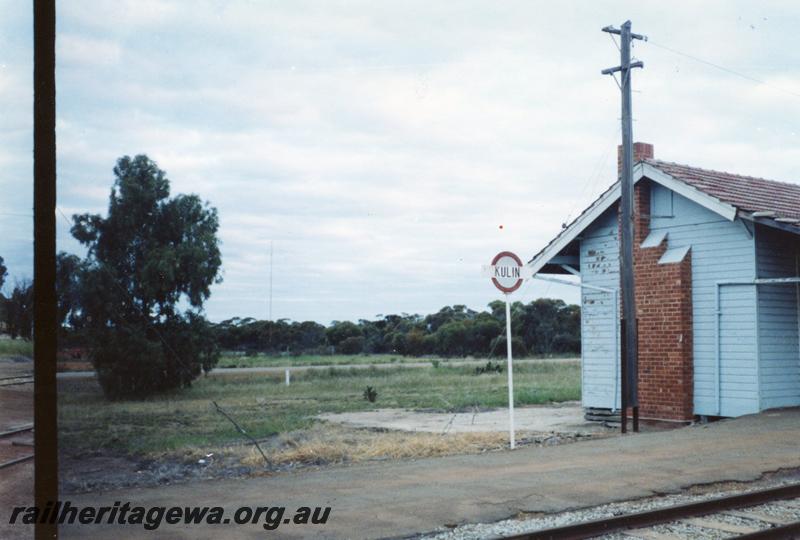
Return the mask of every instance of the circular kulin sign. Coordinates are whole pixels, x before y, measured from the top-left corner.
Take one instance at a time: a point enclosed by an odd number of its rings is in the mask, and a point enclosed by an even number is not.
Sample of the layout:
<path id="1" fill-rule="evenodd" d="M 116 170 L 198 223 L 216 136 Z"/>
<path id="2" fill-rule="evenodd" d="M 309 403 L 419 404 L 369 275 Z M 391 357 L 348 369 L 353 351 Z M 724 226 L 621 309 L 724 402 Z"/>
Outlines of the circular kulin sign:
<path id="1" fill-rule="evenodd" d="M 512 252 L 504 251 L 497 254 L 491 262 L 491 279 L 494 285 L 501 291 L 505 293 L 510 293 L 515 291 L 523 284 L 523 278 L 522 274 L 523 264 L 520 258 Z"/>

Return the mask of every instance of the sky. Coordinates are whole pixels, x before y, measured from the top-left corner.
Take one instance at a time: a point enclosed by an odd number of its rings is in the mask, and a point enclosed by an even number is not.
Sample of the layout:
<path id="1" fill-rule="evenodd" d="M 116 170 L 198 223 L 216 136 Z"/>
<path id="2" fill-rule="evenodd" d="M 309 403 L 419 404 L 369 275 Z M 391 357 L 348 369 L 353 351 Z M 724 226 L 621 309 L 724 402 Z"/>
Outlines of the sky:
<path id="1" fill-rule="evenodd" d="M 648 35 L 649 42 L 636 42 L 632 54 L 646 65 L 633 74 L 634 139 L 654 144 L 656 158 L 786 181 L 800 181 L 800 48 L 797 41 L 800 7 L 796 2 L 746 2 L 324 1 L 91 1 L 57 2 L 57 99 L 58 249 L 80 254 L 85 251 L 69 234 L 69 216 L 85 212 L 106 213 L 116 158 L 145 153 L 167 172 L 173 193 L 196 193 L 219 210 L 224 282 L 214 286 L 204 311 L 213 322 L 236 316 L 263 318 L 271 317 L 319 321 L 369 319 L 388 313 L 431 313 L 446 305 L 463 304 L 478 311 L 500 295 L 480 272 L 498 251 L 511 250 L 527 261 L 616 178 L 620 97 L 615 81 L 599 72 L 620 62 L 616 43 L 600 28 L 632 19 L 634 32 Z M 32 8 L 23 2 L 0 0 L 0 253 L 10 270 L 5 288 L 32 274 Z M 542 296 L 578 302 L 578 288 L 531 280 L 511 298 L 525 303 Z"/>

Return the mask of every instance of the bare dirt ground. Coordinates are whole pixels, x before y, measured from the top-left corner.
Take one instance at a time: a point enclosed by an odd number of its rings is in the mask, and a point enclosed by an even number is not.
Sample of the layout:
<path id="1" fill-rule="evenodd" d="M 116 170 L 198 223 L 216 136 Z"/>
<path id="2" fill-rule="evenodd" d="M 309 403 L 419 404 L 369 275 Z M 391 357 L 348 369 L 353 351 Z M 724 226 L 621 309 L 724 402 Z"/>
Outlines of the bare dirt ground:
<path id="1" fill-rule="evenodd" d="M 274 474 L 261 477 L 193 482 L 154 488 L 133 488 L 71 496 L 74 505 L 87 505 L 122 500 L 145 506 L 181 504 L 223 506 L 231 513 L 240 506 L 285 506 L 289 512 L 302 506 L 329 506 L 333 509 L 327 525 L 284 525 L 272 534 L 284 538 L 359 538 L 402 537 L 470 522 L 493 522 L 523 513 L 555 512 L 682 491 L 690 486 L 728 481 L 751 482 L 767 472 L 800 467 L 797 441 L 800 436 L 800 409 L 788 409 L 674 430 L 609 437 L 555 447 L 524 447 L 515 451 L 363 464 Z M 264 530 L 257 524 L 220 528 L 216 526 L 163 526 L 160 532 L 174 538 L 264 537 Z M 143 531 L 135 526 L 62 526 L 62 538 L 139 538 Z"/>
<path id="2" fill-rule="evenodd" d="M 436 428 L 440 423 L 445 425 L 454 414 L 420 413 L 402 411 L 407 420 L 405 428 L 416 413 L 429 429 L 418 430 L 381 426 L 377 417 L 357 425 L 330 421 L 319 422 L 311 428 L 277 435 L 259 440 L 259 444 L 269 458 L 269 463 L 264 463 L 262 456 L 249 441 L 154 456 L 133 456 L 106 450 L 72 455 L 64 450 L 60 455 L 60 476 L 61 492 L 67 494 L 91 492 L 122 488 L 163 486 L 203 480 L 254 477 L 307 469 L 316 469 L 362 462 L 376 462 L 504 451 L 508 448 L 507 421 L 503 411 L 486 411 L 468 414 L 469 418 L 485 429 L 471 430 L 459 424 L 451 432 Z M 531 416 L 540 419 L 535 429 L 528 429 L 533 423 L 529 422 L 517 430 L 517 447 L 562 445 L 588 439 L 609 436 L 613 431 L 598 424 L 576 425 L 575 407 L 537 407 Z M 549 410 L 555 410 L 560 423 L 545 420 Z M 520 410 L 525 418 L 527 407 Z"/>
<path id="3" fill-rule="evenodd" d="M 33 501 L 33 460 L 0 469 L 0 538 L 11 540 L 33 538 L 32 527 L 8 524 L 8 515 L 13 507 L 31 505 Z M 0 387 L 0 433 L 33 422 L 33 384 L 21 384 L 9 386 Z M 32 442 L 32 432 L 27 432 L 11 437 L 5 437 L 0 440 L 0 462 L 5 462 L 9 460 L 33 453 L 33 448 L 26 445 Z M 0 358 L 0 378 L 24 376 L 32 374 L 32 361 L 24 357 Z M 15 440 L 19 445 L 12 445 Z"/>

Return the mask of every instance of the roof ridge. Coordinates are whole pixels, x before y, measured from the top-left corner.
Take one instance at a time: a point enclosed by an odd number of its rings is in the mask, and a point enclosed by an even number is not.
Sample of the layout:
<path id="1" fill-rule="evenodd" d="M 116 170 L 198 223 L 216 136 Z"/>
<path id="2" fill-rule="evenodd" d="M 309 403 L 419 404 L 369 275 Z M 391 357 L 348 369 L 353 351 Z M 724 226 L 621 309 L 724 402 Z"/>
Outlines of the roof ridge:
<path id="1" fill-rule="evenodd" d="M 714 173 L 749 180 L 756 180 L 765 182 L 785 185 L 800 189 L 800 184 L 793 182 L 780 180 L 768 179 L 768 178 L 745 175 L 701 167 L 670 161 L 652 158 L 648 158 L 641 160 L 656 165 L 660 163 L 668 165 L 683 167 L 688 169 L 692 169 L 709 173 Z"/>

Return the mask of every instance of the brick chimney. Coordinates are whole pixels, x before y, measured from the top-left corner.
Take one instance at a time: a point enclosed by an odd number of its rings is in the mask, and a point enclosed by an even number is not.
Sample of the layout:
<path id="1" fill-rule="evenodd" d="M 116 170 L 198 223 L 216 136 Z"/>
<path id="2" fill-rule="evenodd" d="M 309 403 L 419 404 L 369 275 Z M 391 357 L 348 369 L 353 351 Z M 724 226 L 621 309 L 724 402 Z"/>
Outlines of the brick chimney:
<path id="1" fill-rule="evenodd" d="M 635 163 L 644 159 L 650 159 L 654 158 L 654 148 L 652 144 L 640 142 L 635 142 L 633 145 L 633 162 Z M 618 158 L 617 162 L 618 166 L 618 176 L 621 175 L 622 169 L 622 145 L 618 145 Z"/>

